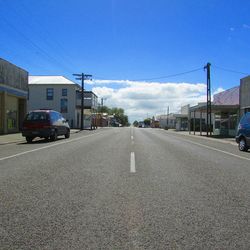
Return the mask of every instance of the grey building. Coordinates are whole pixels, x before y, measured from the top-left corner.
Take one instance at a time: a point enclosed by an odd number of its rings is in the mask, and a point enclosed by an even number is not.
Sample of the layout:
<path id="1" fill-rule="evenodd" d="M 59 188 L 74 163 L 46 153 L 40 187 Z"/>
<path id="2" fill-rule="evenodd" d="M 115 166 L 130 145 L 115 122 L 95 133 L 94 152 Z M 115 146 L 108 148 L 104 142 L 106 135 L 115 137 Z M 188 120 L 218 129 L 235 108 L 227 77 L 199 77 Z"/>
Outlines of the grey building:
<path id="1" fill-rule="evenodd" d="M 21 68 L 5 60 L 0 58 L 0 134 L 14 133 L 19 131 L 23 120 L 26 113 L 26 106 L 28 91 L 28 72 Z"/>
<path id="2" fill-rule="evenodd" d="M 28 110 L 41 109 L 52 109 L 62 113 L 62 114 L 69 122 L 71 128 L 80 128 L 81 108 L 81 86 L 63 76 L 29 76 L 29 91 L 28 106 Z M 91 126 L 93 110 L 94 112 L 97 108 L 97 96 L 93 92 L 89 91 L 84 91 L 84 127 L 88 128 Z"/>

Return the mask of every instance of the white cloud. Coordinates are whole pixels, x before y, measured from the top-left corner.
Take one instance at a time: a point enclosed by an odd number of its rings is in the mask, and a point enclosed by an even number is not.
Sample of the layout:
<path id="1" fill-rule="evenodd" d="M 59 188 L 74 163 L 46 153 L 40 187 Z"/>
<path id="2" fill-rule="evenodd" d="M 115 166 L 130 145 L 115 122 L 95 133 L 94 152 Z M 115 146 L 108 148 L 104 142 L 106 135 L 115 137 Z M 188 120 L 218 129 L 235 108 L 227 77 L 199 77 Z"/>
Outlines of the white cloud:
<path id="1" fill-rule="evenodd" d="M 92 80 L 86 80 L 85 82 L 90 85 L 107 85 L 116 84 L 123 85 L 127 85 L 132 82 L 129 80 L 104 80 L 94 79 Z"/>
<path id="2" fill-rule="evenodd" d="M 244 24 L 243 23 L 243 28 L 248 29 L 250 29 L 250 25 Z"/>
<path id="3" fill-rule="evenodd" d="M 92 89 L 94 93 L 96 93 L 99 98 L 104 98 L 104 105 L 123 108 L 128 116 L 130 121 L 141 120 L 149 116 L 151 117 L 166 112 L 169 105 L 170 109 L 170 112 L 178 112 L 182 106 L 187 104 L 196 105 L 197 103 L 206 101 L 206 84 L 202 83 L 170 83 L 150 82 L 146 82 L 123 80 L 98 80 L 98 85 L 104 85 L 102 86 L 96 86 Z M 109 85 L 112 84 L 118 84 L 120 88 L 114 88 Z"/>

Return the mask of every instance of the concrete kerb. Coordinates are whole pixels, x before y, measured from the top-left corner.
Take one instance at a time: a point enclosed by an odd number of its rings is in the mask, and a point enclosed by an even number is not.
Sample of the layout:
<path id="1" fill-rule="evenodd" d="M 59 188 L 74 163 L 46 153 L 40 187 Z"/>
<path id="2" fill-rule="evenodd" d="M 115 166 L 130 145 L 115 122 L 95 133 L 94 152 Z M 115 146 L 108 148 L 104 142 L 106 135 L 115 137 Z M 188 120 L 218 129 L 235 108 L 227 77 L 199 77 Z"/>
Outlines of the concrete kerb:
<path id="1" fill-rule="evenodd" d="M 200 138 L 205 140 L 218 141 L 222 143 L 229 144 L 237 146 L 237 144 L 234 138 L 216 138 L 204 136 L 205 135 L 201 136 L 200 134 L 193 135 L 195 134 L 189 134 L 189 131 L 182 131 L 170 130 L 166 130 L 167 132 L 177 134 L 183 135 L 188 137 L 189 135 L 189 137 Z"/>
<path id="2" fill-rule="evenodd" d="M 0 135 L 0 145 L 12 144 L 15 143 L 25 142 L 26 141 L 24 137 L 23 137 L 21 133 L 16 133 L 12 134 Z M 77 129 L 71 129 L 71 134 L 77 133 L 81 131 Z"/>

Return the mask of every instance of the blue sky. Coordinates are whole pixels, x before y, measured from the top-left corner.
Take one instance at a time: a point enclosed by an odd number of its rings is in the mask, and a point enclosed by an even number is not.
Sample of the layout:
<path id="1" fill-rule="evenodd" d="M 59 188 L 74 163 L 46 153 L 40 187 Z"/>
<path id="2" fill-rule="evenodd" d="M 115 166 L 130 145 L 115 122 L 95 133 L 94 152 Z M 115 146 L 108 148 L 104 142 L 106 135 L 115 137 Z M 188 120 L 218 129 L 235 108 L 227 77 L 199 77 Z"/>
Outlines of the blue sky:
<path id="1" fill-rule="evenodd" d="M 63 75 L 73 80 L 72 73 L 85 73 L 92 74 L 95 80 L 90 84 L 86 85 L 86 89 L 92 89 L 101 97 L 105 97 L 105 104 L 112 106 L 120 106 L 125 109 L 131 120 L 136 119 L 143 119 L 146 114 L 150 116 L 166 112 L 168 105 L 173 112 L 178 112 L 180 106 L 188 103 L 194 104 L 205 99 L 205 89 L 198 84 L 206 84 L 206 73 L 202 68 L 207 62 L 211 62 L 211 80 L 213 92 L 239 85 L 240 80 L 245 74 L 233 73 L 224 69 L 250 74 L 249 64 L 250 56 L 250 20 L 249 16 L 250 2 L 246 0 L 212 0 L 208 1 L 192 0 L 170 0 L 55 0 L 51 1 L 45 0 L 0 0 L 0 8 L 1 12 L 0 21 L 0 57 L 5 59 L 27 70 L 32 75 Z M 164 78 L 160 77 L 189 71 L 196 69 L 201 69 L 195 72 L 174 77 Z M 183 94 L 183 86 L 188 87 Z M 160 79 L 146 80 L 159 77 Z M 196 94 L 192 93 L 195 88 Z"/>

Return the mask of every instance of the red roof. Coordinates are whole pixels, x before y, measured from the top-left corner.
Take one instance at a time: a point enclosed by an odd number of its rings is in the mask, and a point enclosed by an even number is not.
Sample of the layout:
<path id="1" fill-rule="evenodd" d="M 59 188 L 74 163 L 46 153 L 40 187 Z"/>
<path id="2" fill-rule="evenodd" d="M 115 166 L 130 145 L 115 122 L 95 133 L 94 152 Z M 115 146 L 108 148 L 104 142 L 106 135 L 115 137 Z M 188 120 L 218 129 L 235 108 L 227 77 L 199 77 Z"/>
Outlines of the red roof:
<path id="1" fill-rule="evenodd" d="M 213 105 L 239 105 L 239 86 L 238 86 L 227 90 L 214 95 Z"/>

